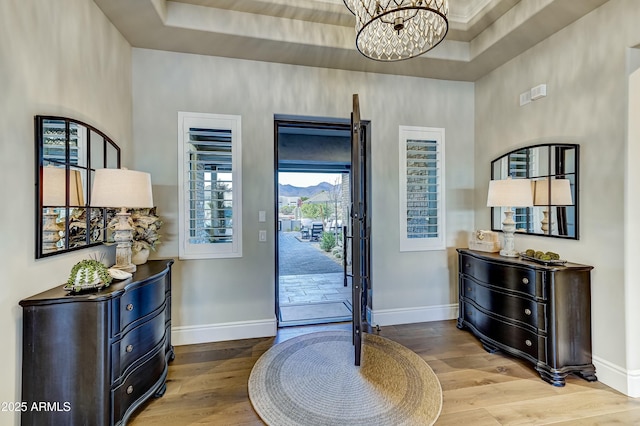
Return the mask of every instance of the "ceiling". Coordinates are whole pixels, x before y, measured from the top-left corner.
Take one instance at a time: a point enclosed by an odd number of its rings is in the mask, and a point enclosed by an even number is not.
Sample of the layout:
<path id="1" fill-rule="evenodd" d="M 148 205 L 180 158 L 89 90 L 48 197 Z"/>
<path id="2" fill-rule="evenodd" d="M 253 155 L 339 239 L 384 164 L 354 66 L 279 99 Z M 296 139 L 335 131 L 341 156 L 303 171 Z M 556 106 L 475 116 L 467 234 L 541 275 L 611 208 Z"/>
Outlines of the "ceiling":
<path id="1" fill-rule="evenodd" d="M 609 0 L 450 0 L 449 31 L 444 41 L 428 53 L 409 60 L 387 63 L 370 60 L 361 55 L 355 47 L 355 18 L 340 0 L 93 0 L 133 47 L 319 67 L 453 80 L 474 81 L 600 6 Z"/>

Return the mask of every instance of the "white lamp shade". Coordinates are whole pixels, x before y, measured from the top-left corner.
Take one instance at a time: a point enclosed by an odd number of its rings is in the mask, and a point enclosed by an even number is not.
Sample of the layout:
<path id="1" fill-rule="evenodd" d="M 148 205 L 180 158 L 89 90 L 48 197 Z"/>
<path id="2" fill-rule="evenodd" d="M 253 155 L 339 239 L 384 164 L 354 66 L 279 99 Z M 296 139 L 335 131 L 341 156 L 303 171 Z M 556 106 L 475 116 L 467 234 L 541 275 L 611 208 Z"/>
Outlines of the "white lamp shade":
<path id="1" fill-rule="evenodd" d="M 504 180 L 490 180 L 487 201 L 487 207 L 526 207 L 533 206 L 533 194 L 531 180 L 527 179 L 513 179 L 509 178 Z"/>
<path id="2" fill-rule="evenodd" d="M 42 180 L 43 190 L 43 206 L 59 207 L 67 205 L 66 194 L 66 169 L 63 167 L 48 166 L 43 168 L 43 176 Z M 69 206 L 84 206 L 84 202 L 82 180 L 80 171 L 76 170 L 69 170 Z"/>
<path id="3" fill-rule="evenodd" d="M 569 179 L 553 179 L 550 181 L 545 179 L 541 180 L 535 181 L 534 196 L 534 205 L 539 206 L 545 206 L 549 205 L 558 206 L 564 206 L 573 204 Z M 551 187 L 551 199 L 549 196 L 549 184 Z"/>
<path id="4" fill-rule="evenodd" d="M 151 177 L 149 173 L 142 172 L 125 169 L 98 169 L 95 173 L 93 183 L 91 202 L 91 206 L 122 208 L 149 208 L 154 207 L 152 193 Z"/>

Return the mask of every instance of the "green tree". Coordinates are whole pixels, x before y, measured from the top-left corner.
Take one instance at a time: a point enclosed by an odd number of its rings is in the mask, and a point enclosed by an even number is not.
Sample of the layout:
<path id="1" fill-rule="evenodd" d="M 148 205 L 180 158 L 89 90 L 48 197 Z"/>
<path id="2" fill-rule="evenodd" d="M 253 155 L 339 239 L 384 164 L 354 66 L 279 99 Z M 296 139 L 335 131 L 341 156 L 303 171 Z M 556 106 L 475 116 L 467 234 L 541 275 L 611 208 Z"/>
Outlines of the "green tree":
<path id="1" fill-rule="evenodd" d="M 284 215 L 289 215 L 293 214 L 294 208 L 295 207 L 291 206 L 285 205 L 287 206 L 283 206 L 280 208 L 280 212 Z"/>
<path id="2" fill-rule="evenodd" d="M 317 219 L 322 219 L 322 209 L 320 205 L 316 204 L 306 203 L 302 203 L 301 210 L 304 218 Z"/>

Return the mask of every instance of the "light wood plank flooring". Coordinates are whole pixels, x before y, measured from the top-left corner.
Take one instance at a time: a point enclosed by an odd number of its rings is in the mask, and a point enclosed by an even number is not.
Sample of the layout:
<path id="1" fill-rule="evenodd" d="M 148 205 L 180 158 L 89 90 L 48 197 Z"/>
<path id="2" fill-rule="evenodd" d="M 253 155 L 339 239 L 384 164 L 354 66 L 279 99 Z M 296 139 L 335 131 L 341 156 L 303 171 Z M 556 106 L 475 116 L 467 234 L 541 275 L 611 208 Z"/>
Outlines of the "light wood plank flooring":
<path id="1" fill-rule="evenodd" d="M 458 330 L 453 320 L 426 323 L 381 327 L 380 335 L 398 342 L 418 353 L 434 370 L 442 384 L 444 404 L 437 425 L 581 425 L 627 425 L 640 424 L 640 399 L 629 398 L 598 382 L 590 382 L 569 375 L 565 388 L 554 387 L 542 381 L 530 364 L 501 354 L 488 354 L 469 332 Z M 133 426 L 157 425 L 264 425 L 253 410 L 247 394 L 247 382 L 253 365 L 262 354 L 276 343 L 299 334 L 330 329 L 350 329 L 351 325 L 343 323 L 323 326 L 294 327 L 281 329 L 275 338 L 252 339 L 175 347 L 176 359 L 170 364 L 166 394 L 161 398 L 151 400 L 135 413 L 129 424 Z"/>

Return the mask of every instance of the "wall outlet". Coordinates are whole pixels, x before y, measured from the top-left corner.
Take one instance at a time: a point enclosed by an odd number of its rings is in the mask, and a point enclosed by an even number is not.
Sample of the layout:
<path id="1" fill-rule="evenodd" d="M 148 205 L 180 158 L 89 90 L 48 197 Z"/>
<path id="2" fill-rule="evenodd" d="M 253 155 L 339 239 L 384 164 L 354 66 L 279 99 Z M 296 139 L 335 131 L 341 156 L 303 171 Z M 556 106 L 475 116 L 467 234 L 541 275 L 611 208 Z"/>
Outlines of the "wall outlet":
<path id="1" fill-rule="evenodd" d="M 531 91 L 527 91 L 520 94 L 520 106 L 526 105 L 527 104 L 531 102 Z"/>
<path id="2" fill-rule="evenodd" d="M 267 240 L 267 231 L 265 230 L 259 230 L 259 242 L 266 242 Z"/>

